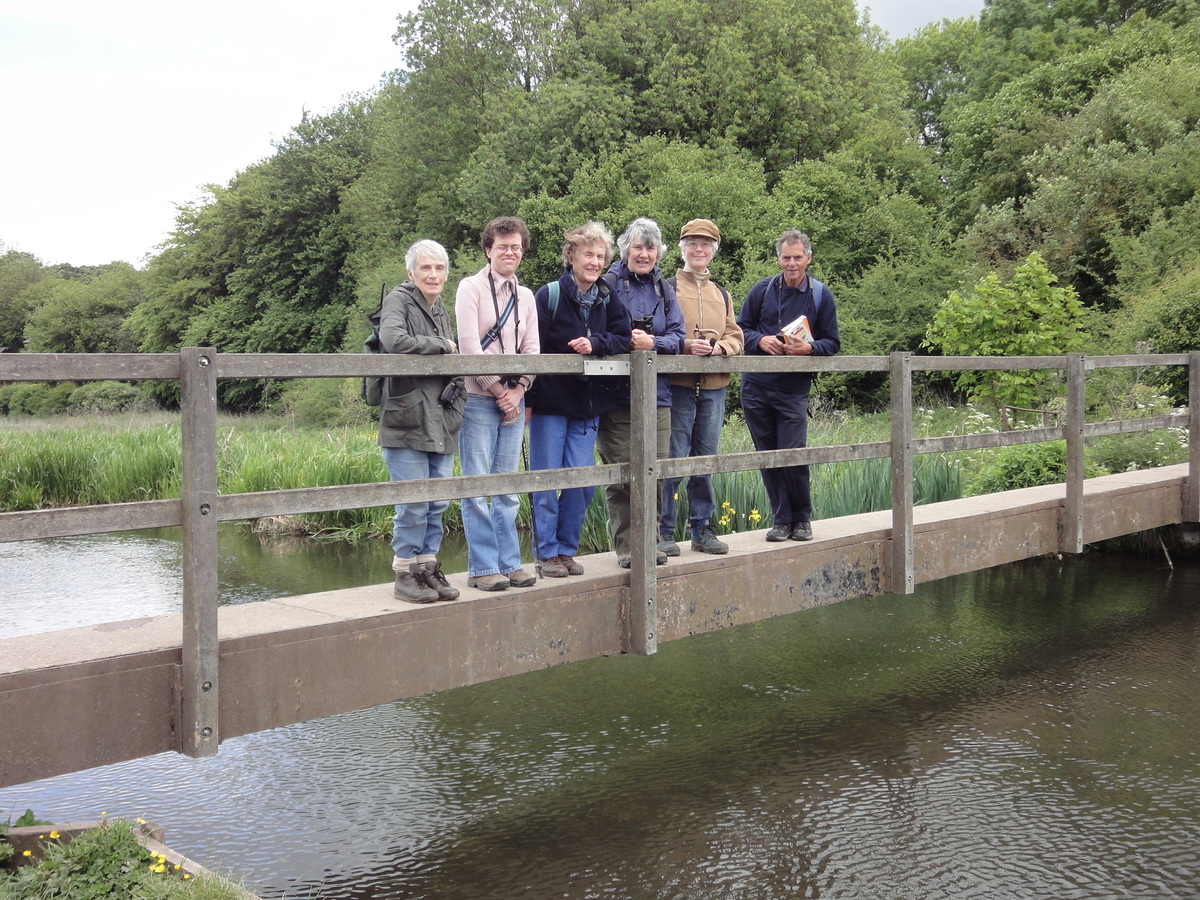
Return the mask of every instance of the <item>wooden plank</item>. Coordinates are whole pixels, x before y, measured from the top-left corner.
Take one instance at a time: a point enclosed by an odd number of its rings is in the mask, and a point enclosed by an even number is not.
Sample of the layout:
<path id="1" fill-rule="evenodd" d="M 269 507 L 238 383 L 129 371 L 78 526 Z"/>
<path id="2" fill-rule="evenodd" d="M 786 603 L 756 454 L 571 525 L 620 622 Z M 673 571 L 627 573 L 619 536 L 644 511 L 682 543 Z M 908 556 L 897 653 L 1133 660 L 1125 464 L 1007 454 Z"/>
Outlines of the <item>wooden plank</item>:
<path id="1" fill-rule="evenodd" d="M 211 348 L 188 348 L 181 353 L 182 481 L 183 579 L 183 619 L 179 744 L 180 751 L 192 757 L 215 757 L 219 742 L 218 616 L 217 463 L 216 416 L 217 412 L 216 369 Z"/>

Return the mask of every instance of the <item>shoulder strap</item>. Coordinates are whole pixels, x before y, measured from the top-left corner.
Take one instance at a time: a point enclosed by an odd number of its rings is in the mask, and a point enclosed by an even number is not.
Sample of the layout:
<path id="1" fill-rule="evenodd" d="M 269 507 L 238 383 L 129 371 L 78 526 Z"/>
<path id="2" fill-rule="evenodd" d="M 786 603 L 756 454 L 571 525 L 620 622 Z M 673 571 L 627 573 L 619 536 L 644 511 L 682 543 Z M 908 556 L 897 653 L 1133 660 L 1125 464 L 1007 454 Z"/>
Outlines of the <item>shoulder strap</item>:
<path id="1" fill-rule="evenodd" d="M 724 298 L 727 312 L 730 316 L 732 313 L 732 306 L 731 297 L 728 291 L 720 284 L 710 279 L 711 283 L 716 286 Z"/>
<path id="2" fill-rule="evenodd" d="M 559 298 L 560 286 L 557 280 L 548 283 L 548 305 L 551 315 L 552 321 L 556 316 L 557 310 L 559 303 Z"/>
<path id="3" fill-rule="evenodd" d="M 828 290 L 824 284 L 818 280 L 810 276 L 813 289 L 814 315 L 814 319 L 820 311 L 824 295 Z"/>
<path id="4" fill-rule="evenodd" d="M 814 319 L 820 310 L 825 294 L 828 290 L 824 283 L 809 275 L 810 281 L 812 287 L 814 308 Z M 782 278 L 782 273 L 773 277 L 768 285 L 767 291 L 775 290 L 777 294 L 781 292 L 783 283 Z"/>

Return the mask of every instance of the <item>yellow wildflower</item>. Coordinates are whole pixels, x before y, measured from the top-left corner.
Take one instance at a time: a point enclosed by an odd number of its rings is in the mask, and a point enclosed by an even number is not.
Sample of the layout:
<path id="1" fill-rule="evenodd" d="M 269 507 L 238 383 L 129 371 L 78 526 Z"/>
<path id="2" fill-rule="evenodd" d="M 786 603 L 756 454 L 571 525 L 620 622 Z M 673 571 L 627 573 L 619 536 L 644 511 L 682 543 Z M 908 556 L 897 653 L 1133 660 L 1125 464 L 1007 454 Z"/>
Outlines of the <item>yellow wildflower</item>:
<path id="1" fill-rule="evenodd" d="M 60 836 L 60 832 L 56 830 L 52 830 L 49 835 L 51 839 L 58 839 Z"/>
<path id="2" fill-rule="evenodd" d="M 23 851 L 23 856 L 28 857 L 32 856 L 32 851 L 28 849 L 27 849 Z"/>

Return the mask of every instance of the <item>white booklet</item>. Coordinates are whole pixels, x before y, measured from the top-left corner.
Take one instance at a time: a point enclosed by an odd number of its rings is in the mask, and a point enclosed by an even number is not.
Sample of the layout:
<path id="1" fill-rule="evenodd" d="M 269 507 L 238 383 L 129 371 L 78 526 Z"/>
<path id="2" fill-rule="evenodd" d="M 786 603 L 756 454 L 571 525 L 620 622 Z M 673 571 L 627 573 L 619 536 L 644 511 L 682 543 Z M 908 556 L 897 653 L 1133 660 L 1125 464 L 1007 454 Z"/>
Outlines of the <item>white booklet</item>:
<path id="1" fill-rule="evenodd" d="M 806 316 L 802 315 L 782 329 L 781 333 L 788 342 L 796 342 L 813 343 L 813 338 L 812 333 Z"/>

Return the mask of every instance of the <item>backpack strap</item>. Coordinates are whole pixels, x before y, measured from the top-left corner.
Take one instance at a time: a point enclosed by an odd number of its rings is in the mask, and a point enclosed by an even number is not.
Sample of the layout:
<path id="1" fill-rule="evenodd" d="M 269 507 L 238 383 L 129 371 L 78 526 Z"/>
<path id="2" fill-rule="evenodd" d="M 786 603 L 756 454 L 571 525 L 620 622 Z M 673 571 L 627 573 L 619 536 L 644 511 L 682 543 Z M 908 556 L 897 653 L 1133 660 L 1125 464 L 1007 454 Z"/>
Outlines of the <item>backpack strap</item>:
<path id="1" fill-rule="evenodd" d="M 813 295 L 813 302 L 814 306 L 813 317 L 815 321 L 817 315 L 820 311 L 824 297 L 828 292 L 828 288 L 820 281 L 810 275 L 809 277 Z M 767 291 L 775 290 L 777 297 L 781 294 L 783 283 L 783 276 L 782 273 L 773 277 L 769 283 Z"/>
<path id="2" fill-rule="evenodd" d="M 560 286 L 557 280 L 548 283 L 548 305 L 551 315 L 552 320 L 556 318 L 557 309 L 559 304 L 560 290 Z"/>

